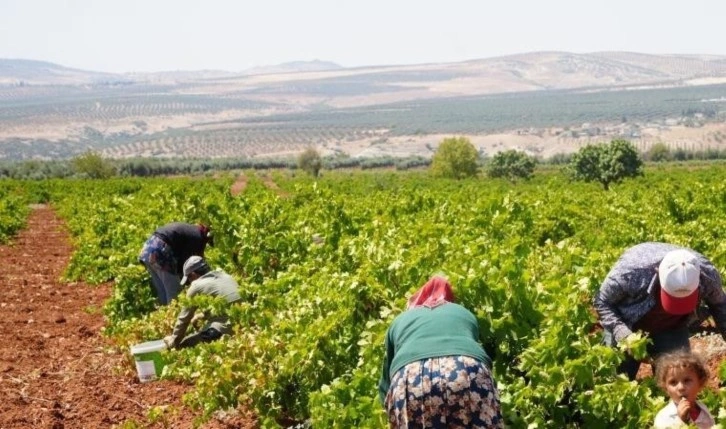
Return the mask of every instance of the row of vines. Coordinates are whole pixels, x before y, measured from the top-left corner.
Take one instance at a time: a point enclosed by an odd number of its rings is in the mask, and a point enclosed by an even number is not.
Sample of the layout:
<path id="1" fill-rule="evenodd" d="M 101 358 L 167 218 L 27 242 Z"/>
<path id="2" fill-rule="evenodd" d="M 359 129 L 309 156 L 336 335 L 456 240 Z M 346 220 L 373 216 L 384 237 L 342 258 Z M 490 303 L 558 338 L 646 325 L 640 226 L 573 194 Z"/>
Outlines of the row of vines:
<path id="1" fill-rule="evenodd" d="M 0 244 L 4 244 L 11 240 L 16 233 L 26 225 L 26 220 L 30 210 L 29 204 L 39 200 L 39 196 L 33 194 L 24 189 L 19 182 L 0 182 Z"/>
<path id="2" fill-rule="evenodd" d="M 211 264 L 232 274 L 240 281 L 242 302 L 231 311 L 236 334 L 219 342 L 167 353 L 170 362 L 163 376 L 192 381 L 196 389 L 185 398 L 187 404 L 200 410 L 200 422 L 216 411 L 242 406 L 255 410 L 263 427 L 278 427 L 307 422 L 316 428 L 344 427 L 381 428 L 387 425 L 376 391 L 383 354 L 383 338 L 388 325 L 402 310 L 409 294 L 436 271 L 448 275 L 462 304 L 477 314 L 481 331 L 489 333 L 488 350 L 492 351 L 505 419 L 512 428 L 647 428 L 666 398 L 650 377 L 635 383 L 615 373 L 623 354 L 600 344 L 602 335 L 590 303 L 602 279 L 624 248 L 642 241 L 665 241 L 688 246 L 707 254 L 726 275 L 726 187 L 721 166 L 689 171 L 673 168 L 653 171 L 606 192 L 595 185 L 567 182 L 559 175 L 543 174 L 528 183 L 517 184 L 477 179 L 460 181 L 434 180 L 421 173 L 331 174 L 317 180 L 279 173 L 274 178 L 281 189 L 271 190 L 250 171 L 246 191 L 233 197 L 228 191 L 233 178 L 37 182 L 69 224 L 78 246 L 65 276 L 96 282 L 115 279 L 114 295 L 106 305 L 107 332 L 122 346 L 167 335 L 184 298 L 168 307 L 155 309 L 145 270 L 135 260 L 144 241 L 155 227 L 169 221 L 209 222 L 216 232 L 216 246 L 207 253 Z M 709 390 L 703 399 L 715 415 L 726 408 L 726 396 Z"/>

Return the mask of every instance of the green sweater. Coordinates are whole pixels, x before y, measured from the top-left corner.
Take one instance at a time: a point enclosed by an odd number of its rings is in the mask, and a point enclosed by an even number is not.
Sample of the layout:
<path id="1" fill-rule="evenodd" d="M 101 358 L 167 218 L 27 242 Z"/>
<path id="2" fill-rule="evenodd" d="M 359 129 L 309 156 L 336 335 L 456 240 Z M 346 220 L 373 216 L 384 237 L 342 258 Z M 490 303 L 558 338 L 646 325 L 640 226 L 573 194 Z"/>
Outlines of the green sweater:
<path id="1" fill-rule="evenodd" d="M 229 303 L 234 303 L 240 299 L 237 282 L 230 276 L 226 273 L 220 270 L 215 270 L 207 273 L 192 282 L 187 294 L 189 298 L 199 295 L 207 295 L 224 298 Z M 197 308 L 192 306 L 183 308 L 178 317 L 171 336 L 171 342 L 173 347 L 177 347 L 183 339 L 188 327 L 192 320 Z M 202 330 L 213 328 L 223 334 L 227 334 L 231 332 L 226 315 L 213 315 L 205 313 L 205 324 Z"/>
<path id="2" fill-rule="evenodd" d="M 386 354 L 379 383 L 379 395 L 383 403 L 390 386 L 390 377 L 407 364 L 423 359 L 447 356 L 469 356 L 491 366 L 491 360 L 479 342 L 479 334 L 478 323 L 475 316 L 465 308 L 455 303 L 447 303 L 434 308 L 418 307 L 405 311 L 396 317 L 389 328 L 385 340 Z"/>

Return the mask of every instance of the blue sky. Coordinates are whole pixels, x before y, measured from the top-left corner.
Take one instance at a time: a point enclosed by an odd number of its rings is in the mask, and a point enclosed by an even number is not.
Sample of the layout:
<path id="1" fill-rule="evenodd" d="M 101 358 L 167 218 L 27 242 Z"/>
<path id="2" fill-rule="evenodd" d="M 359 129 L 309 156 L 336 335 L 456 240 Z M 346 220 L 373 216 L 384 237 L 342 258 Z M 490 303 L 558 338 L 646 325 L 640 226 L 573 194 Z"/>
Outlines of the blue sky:
<path id="1" fill-rule="evenodd" d="M 319 59 L 335 62 L 345 67 L 459 61 L 541 50 L 554 50 L 580 53 L 613 50 L 661 54 L 665 53 L 726 55 L 726 0 L 661 1 L 649 0 L 496 0 L 449 0 L 445 1 L 381 0 L 352 1 L 342 0 L 123 0 L 0 0 L 0 58 L 22 58 L 49 61 L 76 68 L 113 72 L 214 69 L 238 71 L 257 66 L 272 65 L 290 61 Z"/>

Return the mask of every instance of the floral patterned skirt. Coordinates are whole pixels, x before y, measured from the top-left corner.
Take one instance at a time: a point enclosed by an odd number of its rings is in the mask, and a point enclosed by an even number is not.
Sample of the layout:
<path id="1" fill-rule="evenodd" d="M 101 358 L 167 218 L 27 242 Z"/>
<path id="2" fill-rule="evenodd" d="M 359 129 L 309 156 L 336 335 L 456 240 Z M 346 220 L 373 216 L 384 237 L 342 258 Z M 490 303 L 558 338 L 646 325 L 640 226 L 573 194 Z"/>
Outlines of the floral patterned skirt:
<path id="1" fill-rule="evenodd" d="M 145 243 L 139 256 L 139 260 L 149 266 L 157 270 L 177 274 L 177 261 L 173 254 L 170 246 L 159 237 L 153 234 Z"/>
<path id="2" fill-rule="evenodd" d="M 485 364 L 473 358 L 465 356 L 449 356 L 426 359 L 408 364 L 395 373 L 392 377 L 390 386 L 385 402 L 391 428 L 504 428 L 500 407 L 499 396 L 489 369 Z"/>

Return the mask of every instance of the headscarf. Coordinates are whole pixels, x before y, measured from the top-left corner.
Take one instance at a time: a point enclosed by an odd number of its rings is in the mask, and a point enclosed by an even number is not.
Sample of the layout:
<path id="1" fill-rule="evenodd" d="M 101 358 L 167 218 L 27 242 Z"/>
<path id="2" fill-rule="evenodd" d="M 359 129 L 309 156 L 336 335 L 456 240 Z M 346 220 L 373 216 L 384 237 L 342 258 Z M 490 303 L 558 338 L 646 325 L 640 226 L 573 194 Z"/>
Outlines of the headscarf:
<path id="1" fill-rule="evenodd" d="M 455 298 L 453 292 L 452 287 L 446 278 L 439 276 L 433 276 L 430 280 L 421 287 L 414 295 L 409 298 L 407 305 L 407 309 L 423 306 L 430 308 L 436 307 L 447 302 L 455 302 Z"/>

